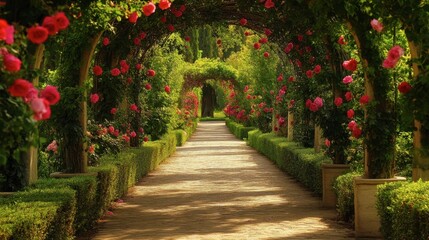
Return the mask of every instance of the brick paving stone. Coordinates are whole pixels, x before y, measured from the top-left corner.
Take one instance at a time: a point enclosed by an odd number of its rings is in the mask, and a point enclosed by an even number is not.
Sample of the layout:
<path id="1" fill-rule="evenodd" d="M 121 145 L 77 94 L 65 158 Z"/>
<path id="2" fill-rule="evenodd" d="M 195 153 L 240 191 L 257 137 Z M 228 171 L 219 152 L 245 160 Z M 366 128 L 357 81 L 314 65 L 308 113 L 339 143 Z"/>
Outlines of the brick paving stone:
<path id="1" fill-rule="evenodd" d="M 354 231 L 336 222 L 336 212 L 332 209 L 321 208 L 321 199 L 314 196 L 293 179 L 278 169 L 271 161 L 230 134 L 223 122 L 201 122 L 196 132 L 187 143 L 157 169 L 132 188 L 124 203 L 119 205 L 112 216 L 107 216 L 92 239 L 99 240 L 118 239 L 116 240 L 135 239 L 189 240 L 210 239 L 216 240 L 259 239 L 269 240 L 284 239 L 354 239 Z"/>

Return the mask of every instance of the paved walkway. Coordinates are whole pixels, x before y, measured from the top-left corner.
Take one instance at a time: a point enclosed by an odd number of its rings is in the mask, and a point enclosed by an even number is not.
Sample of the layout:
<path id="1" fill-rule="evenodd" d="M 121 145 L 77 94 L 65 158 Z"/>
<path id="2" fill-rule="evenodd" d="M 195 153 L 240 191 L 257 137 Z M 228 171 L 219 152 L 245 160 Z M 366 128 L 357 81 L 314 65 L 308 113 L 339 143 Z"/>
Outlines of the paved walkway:
<path id="1" fill-rule="evenodd" d="M 132 193 L 125 200 L 101 226 L 94 239 L 100 240 L 115 239 L 169 239 L 174 240 L 211 239 L 215 240 L 224 239 L 238 240 L 245 239 L 262 239 L 266 240 L 283 239 L 354 239 L 353 231 L 335 223 L 336 211 L 320 208 L 321 200 L 302 188 L 297 182 L 280 171 L 266 158 L 229 133 L 223 122 L 201 122 L 195 135 L 157 170 L 146 177 L 132 189 Z"/>

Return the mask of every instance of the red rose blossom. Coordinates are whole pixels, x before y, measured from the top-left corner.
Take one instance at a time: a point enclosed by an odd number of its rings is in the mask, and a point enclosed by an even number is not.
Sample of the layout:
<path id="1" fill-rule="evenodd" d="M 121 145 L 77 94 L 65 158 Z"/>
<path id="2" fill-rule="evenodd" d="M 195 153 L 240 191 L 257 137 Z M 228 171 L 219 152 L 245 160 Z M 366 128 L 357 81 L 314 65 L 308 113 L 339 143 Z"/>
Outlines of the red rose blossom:
<path id="1" fill-rule="evenodd" d="M 60 99 L 60 95 L 57 89 L 57 87 L 49 85 L 48 85 L 40 92 L 40 96 L 48 101 L 50 105 L 53 105 L 57 103 Z"/>
<path id="2" fill-rule="evenodd" d="M 130 14 L 128 18 L 129 22 L 133 24 L 135 24 L 137 22 L 138 18 L 138 13 L 136 12 L 134 12 Z"/>
<path id="3" fill-rule="evenodd" d="M 353 98 L 353 94 L 349 91 L 345 93 L 345 98 L 347 102 L 350 102 Z"/>
<path id="4" fill-rule="evenodd" d="M 349 119 L 353 119 L 355 113 L 353 109 L 349 109 L 347 112 L 347 116 Z"/>
<path id="5" fill-rule="evenodd" d="M 37 44 L 41 44 L 45 42 L 48 38 L 49 30 L 42 26 L 33 26 L 27 30 L 27 37 L 32 43 Z"/>
<path id="6" fill-rule="evenodd" d="M 149 69 L 147 72 L 147 76 L 149 77 L 153 77 L 157 74 L 156 73 L 153 69 Z"/>
<path id="7" fill-rule="evenodd" d="M 342 65 L 346 70 L 354 72 L 357 68 L 357 61 L 354 59 L 352 58 L 349 60 L 344 61 Z"/>
<path id="8" fill-rule="evenodd" d="M 113 68 L 111 71 L 111 75 L 114 76 L 119 76 L 121 72 L 118 68 Z"/>
<path id="9" fill-rule="evenodd" d="M 247 23 L 247 19 L 243 18 L 241 18 L 239 22 L 240 22 L 240 25 L 245 26 Z"/>
<path id="10" fill-rule="evenodd" d="M 170 8 L 171 4 L 172 3 L 168 1 L 170 0 L 160 0 L 159 4 L 158 5 L 161 10 L 165 10 L 169 8 Z"/>
<path id="11" fill-rule="evenodd" d="M 95 76 L 99 76 L 102 75 L 103 71 L 103 69 L 98 65 L 97 65 L 93 67 L 93 72 Z"/>
<path id="12" fill-rule="evenodd" d="M 58 33 L 59 29 L 55 18 L 51 16 L 46 16 L 43 21 L 42 26 L 44 27 L 48 30 L 48 34 L 52 36 L 52 35 L 56 35 Z"/>
<path id="13" fill-rule="evenodd" d="M 6 70 L 10 72 L 18 72 L 21 68 L 21 60 L 18 58 L 11 54 L 8 53 L 3 55 L 3 64 Z"/>
<path id="14" fill-rule="evenodd" d="M 99 100 L 99 96 L 96 92 L 95 94 L 91 94 L 90 97 L 90 102 L 93 104 L 97 103 Z"/>
<path id="15" fill-rule="evenodd" d="M 33 89 L 34 87 L 32 83 L 24 79 L 16 79 L 12 85 L 8 88 L 8 92 L 9 92 L 11 96 L 18 97 L 24 97 L 28 94 L 29 90 Z"/>
<path id="16" fill-rule="evenodd" d="M 169 94 L 170 94 L 171 91 L 170 86 L 169 87 L 168 85 L 164 87 L 165 92 Z"/>
<path id="17" fill-rule="evenodd" d="M 65 30 L 69 25 L 69 21 L 64 12 L 59 12 L 55 14 L 54 17 L 56 21 L 58 29 L 61 30 Z"/>
<path id="18" fill-rule="evenodd" d="M 334 103 L 337 107 L 340 107 L 342 105 L 343 101 L 344 100 L 340 97 L 336 97 L 338 98 L 335 98 Z"/>
<path id="19" fill-rule="evenodd" d="M 369 101 L 369 96 L 368 95 L 364 95 L 360 98 L 359 102 L 364 105 L 368 103 Z"/>
<path id="20" fill-rule="evenodd" d="M 151 2 L 148 3 L 144 6 L 143 6 L 142 10 L 145 16 L 147 16 L 147 17 L 151 15 L 155 12 L 156 8 L 156 6 Z"/>
<path id="21" fill-rule="evenodd" d="M 109 38 L 105 37 L 104 39 L 103 37 L 102 43 L 105 47 L 106 46 L 110 44 L 110 42 Z"/>
<path id="22" fill-rule="evenodd" d="M 398 91 L 399 89 L 400 93 L 405 94 L 409 92 L 412 88 L 410 84 L 409 83 L 404 81 L 405 82 L 401 82 L 398 86 Z"/>

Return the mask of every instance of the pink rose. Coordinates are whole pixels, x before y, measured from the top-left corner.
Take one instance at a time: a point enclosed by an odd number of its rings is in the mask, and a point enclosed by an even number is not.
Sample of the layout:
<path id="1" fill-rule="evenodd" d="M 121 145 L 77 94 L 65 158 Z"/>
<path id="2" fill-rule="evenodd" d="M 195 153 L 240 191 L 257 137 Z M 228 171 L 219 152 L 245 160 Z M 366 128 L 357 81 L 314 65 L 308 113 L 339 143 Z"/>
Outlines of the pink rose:
<path id="1" fill-rule="evenodd" d="M 111 114 L 115 115 L 117 112 L 117 108 L 112 108 L 110 111 Z"/>
<path id="2" fill-rule="evenodd" d="M 147 3 L 147 4 L 143 6 L 142 10 L 145 16 L 147 16 L 147 17 L 151 15 L 155 12 L 156 8 L 156 6 L 151 2 Z"/>
<path id="3" fill-rule="evenodd" d="M 130 137 L 133 138 L 137 136 L 136 132 L 134 131 L 133 130 L 130 134 Z"/>
<path id="4" fill-rule="evenodd" d="M 323 99 L 319 97 L 316 97 L 314 101 L 313 100 L 314 104 L 316 104 L 318 108 L 321 108 L 323 105 Z"/>
<path id="5" fill-rule="evenodd" d="M 349 109 L 347 112 L 347 116 L 349 119 L 353 119 L 355 113 L 353 109 Z"/>
<path id="6" fill-rule="evenodd" d="M 47 146 L 46 151 L 51 151 L 55 153 L 57 153 L 58 146 L 56 140 L 54 140 Z"/>
<path id="7" fill-rule="evenodd" d="M 40 96 L 48 101 L 50 105 L 53 105 L 57 103 L 60 99 L 60 95 L 57 89 L 57 87 L 49 85 L 48 85 L 40 92 Z"/>
<path id="8" fill-rule="evenodd" d="M 306 75 L 308 78 L 312 78 L 313 76 L 313 71 L 312 70 L 308 70 L 306 71 Z"/>
<path id="9" fill-rule="evenodd" d="M 349 84 L 353 82 L 353 78 L 349 75 L 343 78 L 343 83 L 345 84 Z"/>
<path id="10" fill-rule="evenodd" d="M 49 103 L 46 99 L 42 98 L 35 98 L 30 102 L 30 106 L 33 112 L 33 118 L 38 121 L 48 119 L 50 118 L 51 112 Z"/>
<path id="11" fill-rule="evenodd" d="M 342 105 L 343 101 L 344 100 L 340 97 L 336 97 L 338 98 L 335 98 L 334 103 L 337 107 L 340 107 Z"/>
<path id="12" fill-rule="evenodd" d="M 353 95 L 352 92 L 349 91 L 345 93 L 345 97 L 347 102 L 349 102 L 353 99 Z"/>
<path id="13" fill-rule="evenodd" d="M 3 63 L 6 70 L 10 72 L 18 72 L 21 68 L 21 60 L 13 55 L 8 53 L 4 55 L 3 56 Z"/>
<path id="14" fill-rule="evenodd" d="M 91 94 L 90 97 L 90 102 L 93 104 L 97 103 L 99 100 L 99 96 L 96 92 L 95 94 Z"/>
<path id="15" fill-rule="evenodd" d="M 352 59 L 344 61 L 342 65 L 346 70 L 354 72 L 357 68 L 357 62 L 356 60 L 352 58 Z"/>
<path id="16" fill-rule="evenodd" d="M 372 27 L 375 31 L 380 32 L 383 30 L 383 26 L 382 23 L 381 23 L 376 19 L 372 19 L 370 23 Z"/>

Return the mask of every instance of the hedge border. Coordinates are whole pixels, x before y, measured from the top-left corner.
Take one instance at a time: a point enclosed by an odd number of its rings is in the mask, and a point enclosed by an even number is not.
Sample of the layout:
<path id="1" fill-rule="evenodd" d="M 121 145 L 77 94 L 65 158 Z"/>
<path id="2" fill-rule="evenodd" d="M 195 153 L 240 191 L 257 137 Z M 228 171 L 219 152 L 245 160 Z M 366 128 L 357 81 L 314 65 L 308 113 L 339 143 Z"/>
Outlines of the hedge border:
<path id="1" fill-rule="evenodd" d="M 89 172 L 96 173 L 96 176 L 78 176 L 70 178 L 52 179 L 40 179 L 33 185 L 8 197 L 0 197 L 0 239 L 72 239 L 76 234 L 80 234 L 92 228 L 99 218 L 103 216 L 110 207 L 113 201 L 126 195 L 130 187 L 134 186 L 137 181 L 154 169 L 176 151 L 177 139 L 177 131 L 173 131 L 159 140 L 145 143 L 142 147 L 130 148 L 115 155 L 106 155 L 101 158 L 99 167 L 89 167 Z M 197 121 L 185 131 L 189 133 L 184 141 L 194 132 L 197 126 Z"/>
<path id="2" fill-rule="evenodd" d="M 225 121 L 225 123 L 226 125 L 233 134 L 234 135 L 239 139 L 241 140 L 249 138 L 248 137 L 248 133 L 251 131 L 257 129 L 254 127 L 246 127 L 241 124 L 238 123 L 233 121 L 233 120 L 227 118 Z"/>

